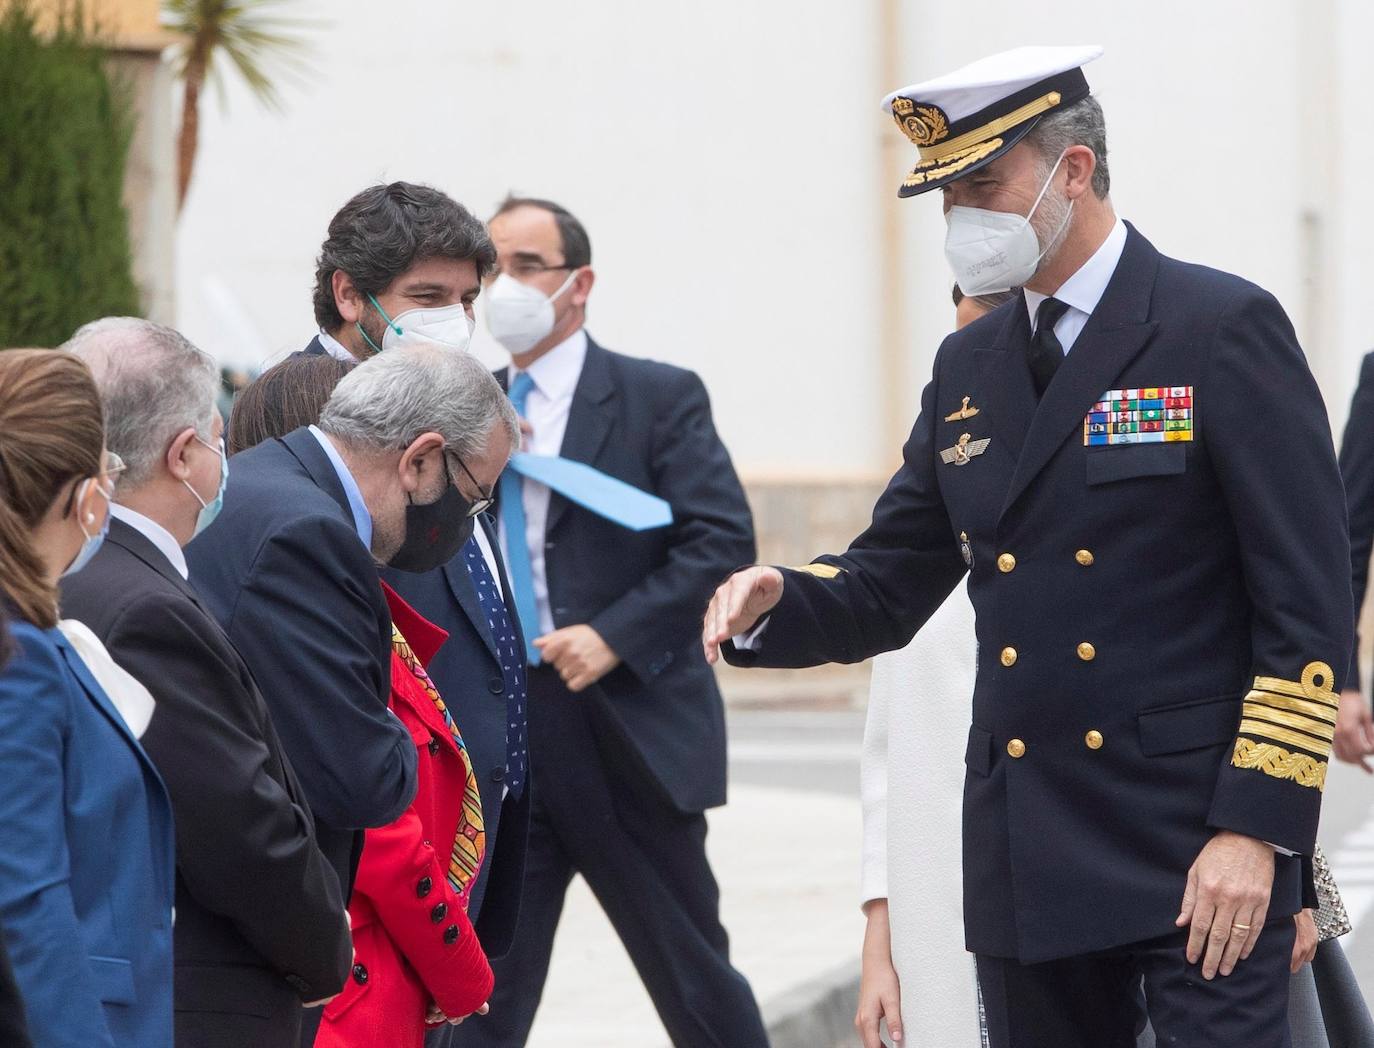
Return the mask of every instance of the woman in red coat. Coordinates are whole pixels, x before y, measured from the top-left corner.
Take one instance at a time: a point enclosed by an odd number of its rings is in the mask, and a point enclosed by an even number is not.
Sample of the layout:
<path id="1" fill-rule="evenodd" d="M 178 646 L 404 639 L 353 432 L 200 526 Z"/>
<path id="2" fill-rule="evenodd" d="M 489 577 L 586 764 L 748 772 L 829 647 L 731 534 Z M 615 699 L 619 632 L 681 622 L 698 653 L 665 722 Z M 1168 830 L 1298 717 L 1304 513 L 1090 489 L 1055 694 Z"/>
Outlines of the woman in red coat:
<path id="1" fill-rule="evenodd" d="M 350 908 L 356 958 L 352 975 L 343 992 L 326 1007 L 315 1045 L 320 1048 L 422 1048 L 427 1021 L 459 1020 L 483 1008 L 493 988 L 493 974 L 467 915 L 468 893 L 482 861 L 485 844 L 477 785 L 461 736 L 423 668 L 448 636 L 383 584 L 393 617 L 391 709 L 408 728 L 417 747 L 419 784 L 416 798 L 404 815 L 392 825 L 367 831 Z"/>

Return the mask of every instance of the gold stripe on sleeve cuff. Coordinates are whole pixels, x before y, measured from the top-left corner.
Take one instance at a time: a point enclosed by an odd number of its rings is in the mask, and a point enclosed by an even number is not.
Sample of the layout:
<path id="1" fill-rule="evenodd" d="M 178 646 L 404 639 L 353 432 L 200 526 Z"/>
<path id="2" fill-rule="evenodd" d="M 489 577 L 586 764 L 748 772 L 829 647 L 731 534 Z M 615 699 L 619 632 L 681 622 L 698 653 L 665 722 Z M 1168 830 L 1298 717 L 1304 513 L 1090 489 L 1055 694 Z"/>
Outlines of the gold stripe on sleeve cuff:
<path id="1" fill-rule="evenodd" d="M 1334 737 L 1334 727 L 1329 724 L 1252 702 L 1246 702 L 1243 706 L 1243 716 L 1262 720 L 1297 730 L 1317 737 L 1329 744 Z"/>
<path id="2" fill-rule="evenodd" d="M 1328 705 L 1323 701 L 1311 701 L 1270 692 L 1252 691 L 1246 697 L 1247 704 L 1252 703 L 1293 712 L 1334 725 L 1337 717 L 1336 709 Z"/>
<path id="3" fill-rule="evenodd" d="M 1239 732 L 1301 748 L 1314 754 L 1323 759 L 1329 754 L 1330 743 L 1319 740 L 1300 732 L 1266 722 L 1250 719 L 1241 720 Z"/>
<path id="4" fill-rule="evenodd" d="M 821 579 L 833 579 L 842 573 L 842 569 L 829 564 L 813 563 L 806 565 L 787 568 L 789 570 L 808 574 Z"/>

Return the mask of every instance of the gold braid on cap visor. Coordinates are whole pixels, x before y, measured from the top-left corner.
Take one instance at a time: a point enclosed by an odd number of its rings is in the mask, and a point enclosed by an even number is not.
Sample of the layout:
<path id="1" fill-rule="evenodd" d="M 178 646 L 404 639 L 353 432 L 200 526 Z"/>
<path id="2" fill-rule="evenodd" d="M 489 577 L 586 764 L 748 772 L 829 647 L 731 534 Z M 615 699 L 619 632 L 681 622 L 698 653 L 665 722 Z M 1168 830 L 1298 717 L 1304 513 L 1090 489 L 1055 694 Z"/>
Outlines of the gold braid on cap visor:
<path id="1" fill-rule="evenodd" d="M 1056 91 L 1051 91 L 1007 114 L 955 138 L 935 144 L 918 146 L 918 152 L 923 162 L 940 162 L 986 142 L 1023 123 L 1038 116 L 1059 105 L 1062 95 Z"/>

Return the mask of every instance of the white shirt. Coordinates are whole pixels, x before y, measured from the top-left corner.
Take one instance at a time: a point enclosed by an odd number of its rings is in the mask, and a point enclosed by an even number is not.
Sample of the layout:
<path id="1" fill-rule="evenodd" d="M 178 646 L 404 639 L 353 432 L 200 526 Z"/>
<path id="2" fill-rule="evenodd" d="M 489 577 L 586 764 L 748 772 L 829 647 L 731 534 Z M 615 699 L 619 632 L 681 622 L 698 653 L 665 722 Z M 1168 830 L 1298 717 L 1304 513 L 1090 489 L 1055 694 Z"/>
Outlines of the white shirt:
<path id="1" fill-rule="evenodd" d="M 341 343 L 326 331 L 319 329 L 318 340 L 329 355 L 346 363 L 359 363 L 358 358 Z"/>
<path id="2" fill-rule="evenodd" d="M 495 555 L 487 535 L 479 521 L 474 524 L 474 535 L 491 576 L 498 595 L 504 600 L 505 596 L 501 583 L 501 575 Z"/>
<path id="3" fill-rule="evenodd" d="M 580 329 L 524 369 L 534 384 L 526 399 L 525 416 L 532 430 L 524 450 L 537 455 L 559 455 L 561 451 L 574 394 L 586 357 L 588 341 L 584 330 Z M 545 563 L 545 536 L 551 490 L 544 485 L 526 478 L 522 486 L 526 528 L 525 540 L 529 553 L 533 588 L 539 620 L 539 636 L 555 629 L 549 599 Z M 509 560 L 510 539 L 501 523 L 500 540 Z M 519 372 L 513 366 L 508 374 L 512 385 Z"/>
<path id="4" fill-rule="evenodd" d="M 155 521 L 121 504 L 115 503 L 111 505 L 111 513 L 115 518 L 135 529 L 153 544 L 166 558 L 183 579 L 189 579 L 188 567 L 181 547 L 168 531 Z"/>
<path id="5" fill-rule="evenodd" d="M 1091 257 L 1055 291 L 1053 297 L 1069 307 L 1053 328 L 1066 356 L 1101 299 L 1122 255 L 1127 237 L 1127 230 L 1123 221 L 1118 218 L 1105 240 Z M 1023 291 L 1033 333 L 1035 329 L 1037 309 L 1049 296 L 1026 289 Z"/>

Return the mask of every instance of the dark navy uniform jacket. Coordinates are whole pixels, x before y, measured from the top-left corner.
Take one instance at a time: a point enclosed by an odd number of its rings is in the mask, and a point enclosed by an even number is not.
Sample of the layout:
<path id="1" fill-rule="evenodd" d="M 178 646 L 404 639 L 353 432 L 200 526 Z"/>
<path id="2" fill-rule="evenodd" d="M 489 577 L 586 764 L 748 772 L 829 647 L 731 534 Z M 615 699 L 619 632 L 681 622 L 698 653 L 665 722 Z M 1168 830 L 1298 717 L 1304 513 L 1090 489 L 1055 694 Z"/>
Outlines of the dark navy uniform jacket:
<path id="1" fill-rule="evenodd" d="M 1223 827 L 1305 855 L 1313 850 L 1337 692 L 1347 669 L 1353 627 L 1344 499 L 1324 405 L 1285 314 L 1271 295 L 1236 277 L 1163 257 L 1133 229 L 1099 305 L 1038 403 L 1025 357 L 1031 326 L 1020 298 L 949 337 L 941 347 L 899 470 L 875 507 L 872 523 L 846 553 L 785 573 L 784 593 L 755 652 L 725 651 L 731 662 L 782 667 L 856 661 L 905 645 L 968 570 L 980 654 L 966 758 L 964 821 L 965 925 L 969 950 L 1036 963 L 1173 933 L 1189 868 L 1212 835 Z M 1301 860 L 1279 855 L 1270 916 L 1295 913 L 1301 903 Z M 1140 442 L 1108 443 L 1112 424 Z M 963 706 L 967 695 L 921 696 Z"/>
<path id="2" fill-rule="evenodd" d="M 1374 353 L 1369 353 L 1363 359 L 1357 387 L 1352 402 L 1341 445 L 1339 461 L 1346 492 L 1351 543 L 1353 603 L 1357 625 L 1368 587 L 1371 552 L 1374 547 Z M 1360 688 L 1358 664 L 1359 637 L 1357 632 L 1352 648 L 1352 658 L 1345 687 Z"/>

